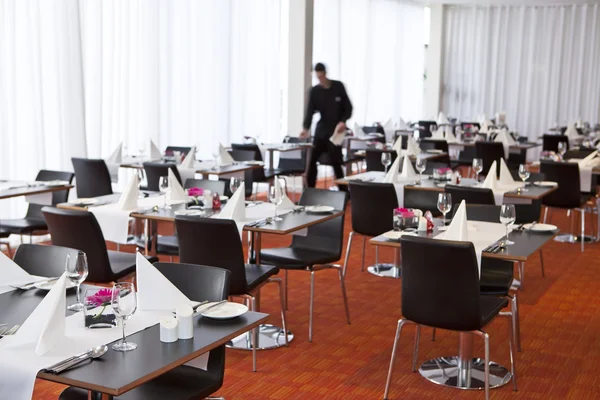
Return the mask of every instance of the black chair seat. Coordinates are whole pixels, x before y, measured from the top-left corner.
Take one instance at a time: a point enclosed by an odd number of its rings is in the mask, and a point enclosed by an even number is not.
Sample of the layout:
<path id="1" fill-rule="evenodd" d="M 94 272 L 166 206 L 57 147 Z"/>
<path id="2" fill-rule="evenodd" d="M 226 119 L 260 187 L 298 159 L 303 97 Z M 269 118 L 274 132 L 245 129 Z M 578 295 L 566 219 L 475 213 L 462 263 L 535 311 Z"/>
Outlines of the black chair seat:
<path id="1" fill-rule="evenodd" d="M 268 280 L 271 276 L 275 275 L 279 272 L 279 268 L 271 266 L 263 265 L 250 264 L 246 264 L 245 268 L 247 285 L 249 290 L 252 290 Z"/>
<path id="2" fill-rule="evenodd" d="M 268 179 L 274 178 L 276 176 L 283 175 L 287 175 L 291 174 L 292 169 L 286 169 L 276 168 L 272 169 L 266 168 L 264 170 L 264 176 Z M 302 173 L 305 170 L 301 170 Z"/>
<path id="3" fill-rule="evenodd" d="M 9 237 L 11 233 L 0 228 L 0 238 L 5 238 Z"/>
<path id="4" fill-rule="evenodd" d="M 178 255 L 179 253 L 179 244 L 177 236 L 158 236 L 157 241 L 157 254 Z"/>
<path id="5" fill-rule="evenodd" d="M 1 220 L 0 223 L 4 231 L 16 234 L 29 233 L 35 231 L 48 230 L 47 225 L 43 217 L 42 218 L 34 217 L 26 217 L 22 219 L 17 219 Z"/>
<path id="6" fill-rule="evenodd" d="M 513 262 L 509 261 L 491 258 L 482 258 L 481 262 L 480 291 L 482 295 L 488 295 L 500 297 L 508 295 L 513 281 Z"/>
<path id="7" fill-rule="evenodd" d="M 110 262 L 111 269 L 116 278 L 120 278 L 133 272 L 135 272 L 136 266 L 136 253 L 128 253 L 108 250 L 108 258 Z M 147 260 L 151 263 L 157 262 L 159 258 L 151 256 L 146 256 Z"/>
<path id="8" fill-rule="evenodd" d="M 497 316 L 500 311 L 508 305 L 508 300 L 501 298 L 490 296 L 480 296 L 480 316 L 481 326 L 483 327 L 493 320 Z"/>
<path id="9" fill-rule="evenodd" d="M 261 251 L 261 262 L 274 265 L 284 269 L 303 269 L 308 266 L 331 263 L 339 260 L 339 255 L 332 252 L 328 252 L 320 250 L 314 250 L 295 247 L 287 247 L 285 248 L 278 248 L 266 249 Z"/>

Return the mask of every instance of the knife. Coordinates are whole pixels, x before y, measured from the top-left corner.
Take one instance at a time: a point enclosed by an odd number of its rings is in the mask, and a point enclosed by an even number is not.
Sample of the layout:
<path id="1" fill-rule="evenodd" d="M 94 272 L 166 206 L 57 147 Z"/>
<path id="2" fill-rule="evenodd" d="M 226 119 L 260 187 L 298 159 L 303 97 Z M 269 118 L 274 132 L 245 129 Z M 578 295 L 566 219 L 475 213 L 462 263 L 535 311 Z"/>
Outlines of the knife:
<path id="1" fill-rule="evenodd" d="M 223 304 L 228 302 L 228 300 L 222 300 L 207 307 L 201 310 L 200 312 L 203 313 L 207 311 Z"/>
<path id="2" fill-rule="evenodd" d="M 50 278 L 43 280 L 35 281 L 31 282 L 21 285 L 17 286 L 13 285 L 8 285 L 11 287 L 23 290 L 27 290 L 33 287 L 37 284 L 43 284 L 52 282 L 57 280 L 61 278 L 59 277 L 53 277 L 55 278 Z"/>

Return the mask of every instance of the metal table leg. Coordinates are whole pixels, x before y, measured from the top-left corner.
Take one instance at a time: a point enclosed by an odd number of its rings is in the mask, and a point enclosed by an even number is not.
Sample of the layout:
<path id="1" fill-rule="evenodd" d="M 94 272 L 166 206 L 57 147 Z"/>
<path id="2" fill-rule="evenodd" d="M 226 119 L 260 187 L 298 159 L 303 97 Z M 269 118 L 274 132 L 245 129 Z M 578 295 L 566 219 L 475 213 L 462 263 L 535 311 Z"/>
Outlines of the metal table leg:
<path id="1" fill-rule="evenodd" d="M 368 272 L 381 277 L 386 277 L 399 279 L 402 275 L 401 274 L 401 261 L 400 248 L 396 248 L 394 255 L 394 264 L 387 264 L 377 263 L 367 268 Z"/>

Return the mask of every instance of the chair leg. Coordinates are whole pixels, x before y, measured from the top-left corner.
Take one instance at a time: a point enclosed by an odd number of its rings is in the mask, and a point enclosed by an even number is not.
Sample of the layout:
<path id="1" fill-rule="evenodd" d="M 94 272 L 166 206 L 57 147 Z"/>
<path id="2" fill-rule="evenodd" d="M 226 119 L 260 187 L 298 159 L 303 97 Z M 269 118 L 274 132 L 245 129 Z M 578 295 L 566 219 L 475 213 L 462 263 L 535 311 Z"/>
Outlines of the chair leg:
<path id="1" fill-rule="evenodd" d="M 509 339 L 509 352 L 511 367 L 511 371 L 513 383 L 513 390 L 517 392 L 517 387 L 516 368 L 514 358 L 514 345 L 515 341 L 514 332 L 515 331 L 514 326 L 514 315 L 511 314 L 515 313 L 513 309 L 508 315 Z M 487 362 L 489 364 L 489 358 Z M 489 348 L 489 342 L 488 345 Z"/>
<path id="2" fill-rule="evenodd" d="M 511 302 L 512 324 L 512 333 L 516 347 L 517 351 L 521 353 L 521 347 L 520 326 L 520 322 L 519 317 L 520 319 L 518 304 L 518 300 L 517 293 L 514 293 L 512 297 L 508 296 Z"/>
<path id="3" fill-rule="evenodd" d="M 518 269 L 520 285 L 520 289 L 523 290 L 524 288 L 524 262 L 522 261 L 521 260 L 518 264 Z"/>
<path id="4" fill-rule="evenodd" d="M 378 267 L 379 265 L 379 246 L 375 246 L 375 266 Z"/>
<path id="5" fill-rule="evenodd" d="M 583 207 L 580 209 L 581 217 L 581 252 L 584 252 L 585 234 L 585 210 Z"/>
<path id="6" fill-rule="evenodd" d="M 251 332 L 252 355 L 252 362 L 253 364 L 252 371 L 255 372 L 257 371 L 257 351 L 258 333 L 259 327 L 255 327 Z M 252 311 L 256 311 L 256 299 L 253 295 L 251 298 L 251 307 Z"/>
<path id="7" fill-rule="evenodd" d="M 401 332 L 403 325 L 408 321 L 404 319 L 398 321 L 396 333 L 393 346 L 390 364 L 388 372 L 384 394 L 384 400 L 388 400 L 389 387 L 390 387 L 393 369 L 394 362 L 397 349 Z"/>
<path id="8" fill-rule="evenodd" d="M 281 278 L 271 278 L 270 277 L 269 282 L 273 282 L 277 284 L 279 291 L 280 298 L 281 314 L 282 324 L 282 328 L 284 332 L 285 342 L 286 347 L 290 346 L 289 345 L 288 340 L 288 333 L 286 321 L 285 311 L 284 292 Z"/>
<path id="9" fill-rule="evenodd" d="M 339 271 L 339 276 L 341 288 L 344 304 L 347 319 L 347 323 L 351 325 L 349 308 L 347 295 L 345 285 L 345 275 L 344 271 L 340 270 Z"/>
<path id="10" fill-rule="evenodd" d="M 539 252 L 541 268 L 542 277 L 545 277 L 544 262 L 543 257 L 543 253 L 541 248 L 540 247 Z"/>
<path id="11" fill-rule="evenodd" d="M 545 207 L 544 211 L 544 215 L 543 222 L 546 223 L 547 219 L 548 211 L 548 207 Z"/>
<path id="12" fill-rule="evenodd" d="M 478 334 L 483 337 L 484 341 L 485 356 L 484 361 L 485 361 L 484 380 L 485 400 L 489 400 L 489 370 L 490 358 L 489 339 L 489 335 L 482 331 L 474 331 Z"/>
<path id="13" fill-rule="evenodd" d="M 311 269 L 310 274 L 311 272 L 310 285 L 310 290 L 309 311 L 309 342 L 312 342 L 313 319 L 313 314 L 314 294 L 314 290 L 315 274 L 314 270 Z"/>
<path id="14" fill-rule="evenodd" d="M 362 257 L 361 272 L 364 272 L 365 262 L 366 241 L 366 236 L 363 236 L 362 251 Z"/>
<path id="15" fill-rule="evenodd" d="M 349 235 L 348 243 L 347 245 L 345 258 L 344 262 L 343 271 L 344 276 L 345 276 L 347 269 L 349 259 L 351 248 L 353 238 L 354 234 L 354 231 L 351 231 Z"/>
<path id="16" fill-rule="evenodd" d="M 417 362 L 419 345 L 420 337 L 420 330 L 421 326 L 420 325 L 416 325 L 415 339 L 414 346 L 413 354 L 412 371 L 416 373 L 416 366 Z"/>
<path id="17" fill-rule="evenodd" d="M 288 278 L 289 280 L 288 273 L 288 269 L 284 270 L 284 301 L 286 312 L 288 309 Z"/>
<path id="18" fill-rule="evenodd" d="M 6 242 L 5 243 L 1 243 L 3 244 L 7 247 L 7 251 L 9 258 L 13 259 L 13 254 L 12 249 L 10 245 L 10 243 Z"/>

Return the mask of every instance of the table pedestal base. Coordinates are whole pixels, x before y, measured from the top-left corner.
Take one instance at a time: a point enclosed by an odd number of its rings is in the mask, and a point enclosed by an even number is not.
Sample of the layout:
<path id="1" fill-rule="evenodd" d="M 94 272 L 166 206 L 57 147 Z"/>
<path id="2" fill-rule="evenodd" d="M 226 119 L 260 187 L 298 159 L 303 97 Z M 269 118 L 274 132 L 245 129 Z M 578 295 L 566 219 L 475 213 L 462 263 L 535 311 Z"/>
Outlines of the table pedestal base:
<path id="1" fill-rule="evenodd" d="M 368 267 L 367 270 L 370 273 L 380 277 L 401 278 L 402 275 L 400 266 L 396 266 L 393 264 L 382 263 L 374 265 Z"/>
<path id="2" fill-rule="evenodd" d="M 580 243 L 583 237 L 570 234 L 560 234 L 554 238 L 554 241 L 565 243 Z M 585 243 L 590 243 L 595 241 L 597 239 L 592 236 L 584 235 L 586 236 L 583 236 Z"/>
<path id="3" fill-rule="evenodd" d="M 469 365 L 459 365 L 460 361 L 459 357 L 442 357 L 426 361 L 419 369 L 419 373 L 425 378 L 434 383 L 449 387 L 464 389 L 483 390 L 485 378 L 485 363 L 483 359 L 477 358 L 470 359 Z M 490 388 L 500 387 L 506 384 L 511 380 L 512 376 L 509 370 L 494 362 L 490 362 Z"/>
<path id="4" fill-rule="evenodd" d="M 285 347 L 285 340 L 283 328 L 268 324 L 262 324 L 259 328 L 257 350 L 264 350 L 282 347 Z M 227 343 L 226 347 L 243 350 L 252 350 L 252 343 L 251 338 L 252 330 L 233 339 Z M 294 336 L 289 330 L 287 334 L 289 344 L 293 340 Z"/>

